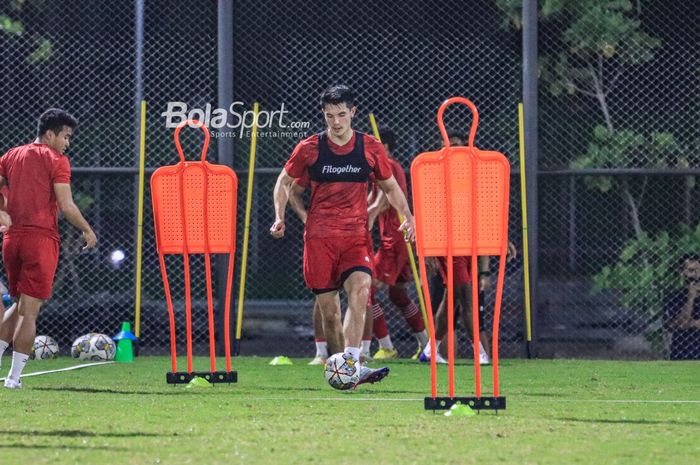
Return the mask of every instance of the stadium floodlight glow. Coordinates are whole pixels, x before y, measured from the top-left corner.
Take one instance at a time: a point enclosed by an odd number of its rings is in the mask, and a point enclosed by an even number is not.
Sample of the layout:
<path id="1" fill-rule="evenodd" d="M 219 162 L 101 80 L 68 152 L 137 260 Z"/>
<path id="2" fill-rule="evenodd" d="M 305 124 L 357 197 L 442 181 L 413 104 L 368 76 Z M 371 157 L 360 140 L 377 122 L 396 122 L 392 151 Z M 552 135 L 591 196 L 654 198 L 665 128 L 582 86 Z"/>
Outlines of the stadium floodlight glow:
<path id="1" fill-rule="evenodd" d="M 122 264 L 125 259 L 126 258 L 125 253 L 122 249 L 116 249 L 111 252 L 110 257 L 110 262 L 111 262 L 113 266 L 118 267 Z"/>

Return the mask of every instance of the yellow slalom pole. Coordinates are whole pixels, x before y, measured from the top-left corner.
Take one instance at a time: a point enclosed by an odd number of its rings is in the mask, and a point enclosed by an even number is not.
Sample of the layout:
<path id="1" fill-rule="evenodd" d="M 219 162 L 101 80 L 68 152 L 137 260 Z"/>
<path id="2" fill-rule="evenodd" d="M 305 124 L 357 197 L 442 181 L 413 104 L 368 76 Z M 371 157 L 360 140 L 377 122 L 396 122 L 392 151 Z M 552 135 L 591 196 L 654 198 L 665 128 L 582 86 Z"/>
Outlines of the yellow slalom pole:
<path id="1" fill-rule="evenodd" d="M 245 289 L 247 266 L 248 249 L 250 230 L 250 222 L 252 206 L 252 199 L 256 153 L 257 135 L 259 107 L 259 102 L 254 102 L 253 108 L 254 118 L 252 130 L 250 150 L 248 179 L 246 199 L 246 207 L 244 225 L 243 250 L 241 264 L 241 273 L 238 300 L 237 315 L 236 338 L 236 354 L 240 354 L 240 345 L 242 326 L 243 307 L 245 298 Z"/>
<path id="2" fill-rule="evenodd" d="M 426 307 L 420 279 L 417 269 L 412 247 L 410 243 L 406 241 L 406 246 L 408 254 L 416 291 L 418 297 L 424 323 L 426 328 L 428 327 L 428 320 Z M 375 138 L 381 142 L 381 139 L 374 114 L 370 112 L 369 117 L 370 121 Z M 396 211 L 401 223 L 403 223 L 404 219 L 400 212 Z"/>
<path id="3" fill-rule="evenodd" d="M 528 357 L 530 357 L 530 344 L 532 339 L 531 322 L 530 280 L 529 275 L 528 223 L 527 216 L 526 185 L 525 154 L 524 139 L 524 120 L 523 103 L 518 103 L 519 129 L 520 163 L 521 197 L 522 221 L 523 258 L 524 276 L 525 304 L 526 330 L 526 340 Z"/>
<path id="4" fill-rule="evenodd" d="M 144 199 L 145 167 L 145 148 L 146 126 L 146 101 L 142 99 L 140 109 L 140 131 L 139 154 L 139 176 L 137 224 L 136 268 L 135 287 L 135 337 L 140 338 L 141 297 L 142 254 L 143 242 L 143 221 Z"/>

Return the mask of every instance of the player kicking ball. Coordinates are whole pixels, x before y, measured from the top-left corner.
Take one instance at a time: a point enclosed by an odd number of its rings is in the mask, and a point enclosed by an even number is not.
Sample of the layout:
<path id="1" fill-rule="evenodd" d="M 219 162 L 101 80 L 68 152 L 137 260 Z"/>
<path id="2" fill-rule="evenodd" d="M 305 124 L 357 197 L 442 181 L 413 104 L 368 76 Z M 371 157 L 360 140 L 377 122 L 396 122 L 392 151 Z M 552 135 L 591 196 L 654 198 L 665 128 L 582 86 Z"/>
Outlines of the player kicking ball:
<path id="1" fill-rule="evenodd" d="M 391 205 L 404 215 L 405 220 L 399 228 L 411 242 L 415 236 L 414 220 L 405 197 L 393 175 L 384 147 L 374 137 L 352 130 L 352 120 L 357 111 L 353 92 L 348 87 L 338 85 L 325 90 L 321 96 L 321 107 L 327 126 L 325 131 L 305 139 L 297 145 L 278 178 L 274 190 L 275 221 L 269 231 L 274 238 L 283 238 L 285 230 L 285 214 L 290 188 L 295 178 L 310 177 L 312 190 L 305 227 L 303 271 L 306 284 L 316 296 L 322 316 L 324 332 L 330 352 L 343 348 L 344 357 L 359 366 L 366 308 L 372 282 L 369 245 L 367 239 L 368 210 L 367 195 L 370 174 L 374 175 L 380 188 L 385 192 Z M 362 366 L 357 384 L 379 382 L 389 373 L 388 367 L 372 369 Z M 341 287 L 347 293 L 348 307 L 343 324 L 335 301 Z"/>

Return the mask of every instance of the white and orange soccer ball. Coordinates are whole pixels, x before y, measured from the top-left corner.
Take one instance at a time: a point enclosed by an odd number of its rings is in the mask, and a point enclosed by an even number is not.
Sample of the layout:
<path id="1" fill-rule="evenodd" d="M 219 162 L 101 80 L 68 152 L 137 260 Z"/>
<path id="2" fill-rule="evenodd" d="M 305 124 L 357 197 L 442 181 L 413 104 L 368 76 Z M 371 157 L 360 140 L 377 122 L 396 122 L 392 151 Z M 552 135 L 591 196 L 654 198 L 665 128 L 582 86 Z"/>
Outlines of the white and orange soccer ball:
<path id="1" fill-rule="evenodd" d="M 337 353 L 327 358 L 324 371 L 325 377 L 328 382 L 333 388 L 341 390 L 347 390 L 353 388 L 359 380 L 360 376 L 360 364 L 350 358 L 346 358 L 345 353 Z"/>
<path id="2" fill-rule="evenodd" d="M 30 358 L 38 360 L 43 360 L 52 359 L 56 357 L 59 351 L 59 347 L 55 340 L 49 336 L 44 335 L 40 335 L 35 338 L 32 348 L 32 354 L 30 354 Z"/>

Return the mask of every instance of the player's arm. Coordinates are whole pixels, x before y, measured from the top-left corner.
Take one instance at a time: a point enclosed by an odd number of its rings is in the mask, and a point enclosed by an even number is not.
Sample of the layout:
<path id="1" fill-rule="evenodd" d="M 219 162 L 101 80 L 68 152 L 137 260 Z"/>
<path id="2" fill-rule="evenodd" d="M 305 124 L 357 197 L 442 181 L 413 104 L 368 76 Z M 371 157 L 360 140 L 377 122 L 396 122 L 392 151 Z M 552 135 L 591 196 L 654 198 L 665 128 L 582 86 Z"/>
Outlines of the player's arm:
<path id="1" fill-rule="evenodd" d="M 681 309 L 672 321 L 674 325 L 681 329 L 689 329 L 694 328 L 692 314 L 695 302 L 700 294 L 700 283 L 691 282 L 688 287 L 687 299 Z"/>
<path id="2" fill-rule="evenodd" d="M 307 212 L 304 204 L 302 196 L 305 188 L 295 182 L 293 182 L 290 187 L 288 193 L 290 206 L 304 224 L 306 223 L 307 216 Z"/>
<path id="3" fill-rule="evenodd" d="M 415 239 L 415 226 L 414 219 L 405 196 L 399 185 L 393 175 L 386 179 L 377 181 L 379 186 L 384 192 L 391 206 L 395 208 L 403 217 L 403 222 L 399 228 L 400 231 L 404 232 L 407 241 L 413 242 Z"/>
<path id="4" fill-rule="evenodd" d="M 0 232 L 4 232 L 10 227 L 12 223 L 10 215 L 6 211 L 5 199 L 4 195 L 0 194 Z M 0 189 L 1 189 L 7 186 L 7 182 L 4 176 L 0 176 Z"/>
<path id="5" fill-rule="evenodd" d="M 374 222 L 379 215 L 388 209 L 390 205 L 385 193 L 380 189 L 378 189 L 376 194 L 374 197 L 372 202 L 368 208 L 368 229 L 372 230 Z"/>
<path id="6" fill-rule="evenodd" d="M 79 209 L 75 204 L 73 198 L 70 184 L 60 183 L 55 183 L 53 186 L 59 208 L 65 217 L 72 225 L 80 230 L 86 243 L 84 249 L 94 248 L 98 242 L 95 234 L 89 224 L 85 219 Z"/>
<path id="7" fill-rule="evenodd" d="M 379 190 L 372 203 L 368 208 L 370 214 L 374 213 L 375 217 L 387 210 L 391 206 L 386 195 L 383 190 Z"/>
<path id="8" fill-rule="evenodd" d="M 289 194 L 294 178 L 288 175 L 287 171 L 283 168 L 278 178 L 273 191 L 273 195 L 275 214 L 275 221 L 270 229 L 270 234 L 275 238 L 280 238 L 284 236 L 285 228 L 285 212 L 287 204 L 289 200 Z"/>
<path id="9" fill-rule="evenodd" d="M 4 210 L 0 210 L 0 232 L 4 232 L 7 231 L 12 224 L 12 221 L 10 215 Z"/>

